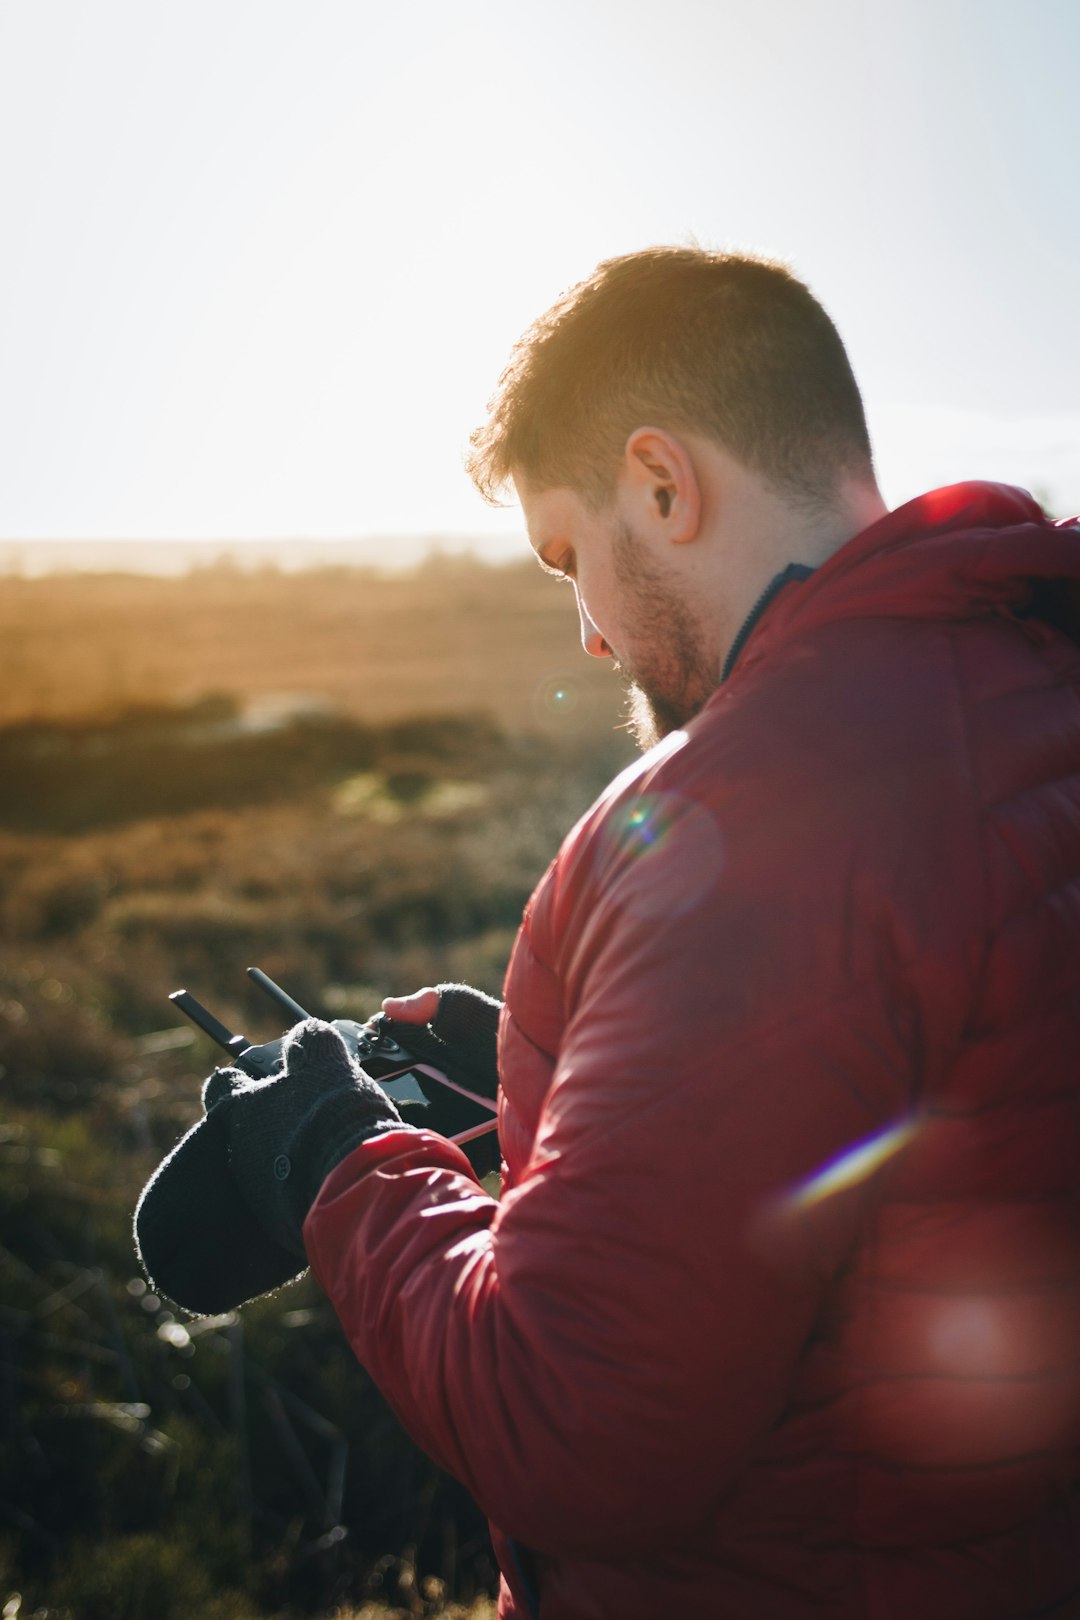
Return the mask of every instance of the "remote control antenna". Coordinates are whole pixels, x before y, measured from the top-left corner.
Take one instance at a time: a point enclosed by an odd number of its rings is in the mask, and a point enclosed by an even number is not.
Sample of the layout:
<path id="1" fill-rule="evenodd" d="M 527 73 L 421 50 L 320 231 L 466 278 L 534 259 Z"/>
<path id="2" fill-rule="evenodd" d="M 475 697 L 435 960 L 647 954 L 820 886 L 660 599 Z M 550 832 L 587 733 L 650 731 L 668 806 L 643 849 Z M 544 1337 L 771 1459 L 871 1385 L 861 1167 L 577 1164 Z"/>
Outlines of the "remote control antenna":
<path id="1" fill-rule="evenodd" d="M 169 999 L 192 1021 L 220 1046 L 234 1055 L 238 1054 L 251 1044 L 244 1034 L 234 1034 L 193 996 L 183 989 L 170 994 Z"/>
<path id="2" fill-rule="evenodd" d="M 311 1015 L 303 1008 L 266 974 L 258 967 L 249 967 L 246 971 L 254 983 L 268 995 L 285 1014 L 295 1023 L 308 1019 Z"/>

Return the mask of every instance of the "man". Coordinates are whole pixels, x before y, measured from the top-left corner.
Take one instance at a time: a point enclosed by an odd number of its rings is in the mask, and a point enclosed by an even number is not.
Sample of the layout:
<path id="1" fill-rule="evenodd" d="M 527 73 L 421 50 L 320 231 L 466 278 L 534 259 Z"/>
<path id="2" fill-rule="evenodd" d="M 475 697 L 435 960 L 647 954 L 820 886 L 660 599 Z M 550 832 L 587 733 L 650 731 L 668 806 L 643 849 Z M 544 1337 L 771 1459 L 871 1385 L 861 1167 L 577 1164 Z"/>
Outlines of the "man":
<path id="1" fill-rule="evenodd" d="M 229 1150 L 249 1207 L 294 1257 L 305 1251 L 360 1357 L 420 1445 L 467 1484 L 490 1517 L 503 1575 L 500 1614 L 566 1620 L 714 1616 L 742 1620 L 987 1620 L 1080 1615 L 1080 637 L 1078 536 L 1016 489 L 961 484 L 887 513 L 876 486 L 860 398 L 835 328 L 806 288 L 778 264 L 673 248 L 606 262 L 521 339 L 474 445 L 470 471 L 489 497 L 514 480 L 540 562 L 572 584 L 587 652 L 615 659 L 630 683 L 643 755 L 574 828 L 529 903 L 509 967 L 499 1038 L 502 1201 L 486 1198 L 460 1152 L 434 1133 L 406 1129 L 325 1028 L 294 1031 L 286 1075 L 236 1097 Z M 417 1026 L 468 1003 L 430 989 L 386 1006 Z"/>

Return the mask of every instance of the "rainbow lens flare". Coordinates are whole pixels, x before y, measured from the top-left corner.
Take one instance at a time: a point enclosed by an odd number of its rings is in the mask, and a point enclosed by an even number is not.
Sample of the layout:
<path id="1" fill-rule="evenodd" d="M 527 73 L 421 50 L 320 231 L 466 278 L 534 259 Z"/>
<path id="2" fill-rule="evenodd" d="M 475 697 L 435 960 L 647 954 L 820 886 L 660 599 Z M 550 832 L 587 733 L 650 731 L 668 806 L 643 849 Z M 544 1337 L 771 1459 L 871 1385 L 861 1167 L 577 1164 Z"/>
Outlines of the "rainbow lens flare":
<path id="1" fill-rule="evenodd" d="M 919 1127 L 914 1119 L 906 1119 L 858 1143 L 840 1154 L 801 1183 L 785 1200 L 790 1208 L 802 1210 L 816 1205 L 832 1194 L 849 1189 L 865 1181 L 912 1140 Z"/>
<path id="2" fill-rule="evenodd" d="M 597 877 L 608 889 L 614 903 L 644 917 L 674 920 L 704 902 L 715 890 L 724 869 L 724 847 L 719 827 L 710 811 L 692 799 L 663 791 L 644 791 L 613 805 L 599 835 Z"/>
<path id="3" fill-rule="evenodd" d="M 637 802 L 625 817 L 621 827 L 623 848 L 648 847 L 656 843 L 664 831 L 663 802 L 647 796 Z"/>

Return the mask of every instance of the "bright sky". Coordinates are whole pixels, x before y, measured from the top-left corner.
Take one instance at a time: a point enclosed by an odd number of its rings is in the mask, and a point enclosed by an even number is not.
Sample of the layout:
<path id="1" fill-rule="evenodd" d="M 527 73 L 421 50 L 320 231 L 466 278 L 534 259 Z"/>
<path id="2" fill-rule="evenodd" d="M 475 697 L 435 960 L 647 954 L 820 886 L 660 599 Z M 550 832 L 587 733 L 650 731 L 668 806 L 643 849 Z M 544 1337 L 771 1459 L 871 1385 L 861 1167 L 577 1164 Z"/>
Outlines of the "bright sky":
<path id="1" fill-rule="evenodd" d="M 1034 485 L 1059 512 L 1080 508 L 1080 393 L 1078 389 L 1080 4 L 1072 0 L 444 0 L 377 5 L 367 0 L 0 0 L 0 539 L 460 535 L 494 538 L 521 531 L 518 511 L 489 512 L 462 474 L 463 451 L 513 341 L 529 321 L 604 256 L 663 241 L 757 248 L 784 256 L 824 300 L 846 340 L 863 387 L 886 498 L 895 503 L 935 483 L 987 476 Z"/>

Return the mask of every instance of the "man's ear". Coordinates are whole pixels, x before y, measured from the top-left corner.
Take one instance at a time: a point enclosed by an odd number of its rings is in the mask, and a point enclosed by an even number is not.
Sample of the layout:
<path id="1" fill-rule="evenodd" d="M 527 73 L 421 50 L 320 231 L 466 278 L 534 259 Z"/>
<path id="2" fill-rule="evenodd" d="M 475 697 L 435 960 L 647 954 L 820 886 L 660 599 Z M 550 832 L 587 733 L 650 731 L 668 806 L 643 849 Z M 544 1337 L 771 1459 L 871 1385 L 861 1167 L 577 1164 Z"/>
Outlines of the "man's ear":
<path id="1" fill-rule="evenodd" d="M 701 488 L 692 456 L 686 444 L 677 436 L 662 429 L 643 427 L 635 430 L 626 442 L 622 472 L 623 497 L 634 520 L 635 532 L 669 543 L 684 543 L 695 539 L 700 531 L 702 508 Z"/>

